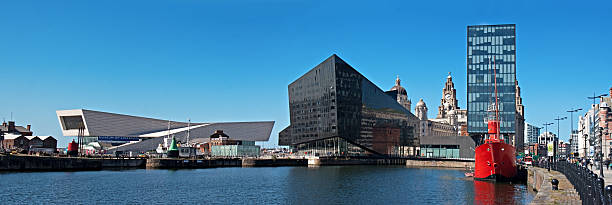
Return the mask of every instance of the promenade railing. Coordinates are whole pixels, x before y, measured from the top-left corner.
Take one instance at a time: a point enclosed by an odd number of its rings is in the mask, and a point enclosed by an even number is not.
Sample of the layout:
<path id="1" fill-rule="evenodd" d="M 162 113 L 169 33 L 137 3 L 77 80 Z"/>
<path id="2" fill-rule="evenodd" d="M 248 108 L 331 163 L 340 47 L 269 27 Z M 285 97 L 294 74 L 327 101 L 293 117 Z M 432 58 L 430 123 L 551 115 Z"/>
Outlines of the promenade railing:
<path id="1" fill-rule="evenodd" d="M 612 204 L 612 193 L 607 193 L 604 179 L 599 177 L 585 166 L 578 165 L 577 163 L 572 163 L 565 161 L 558 161 L 560 162 L 550 163 L 550 169 L 563 173 L 579 194 L 583 204 L 590 205 L 604 205 Z M 542 168 L 548 168 L 548 162 L 541 163 L 535 165 Z"/>

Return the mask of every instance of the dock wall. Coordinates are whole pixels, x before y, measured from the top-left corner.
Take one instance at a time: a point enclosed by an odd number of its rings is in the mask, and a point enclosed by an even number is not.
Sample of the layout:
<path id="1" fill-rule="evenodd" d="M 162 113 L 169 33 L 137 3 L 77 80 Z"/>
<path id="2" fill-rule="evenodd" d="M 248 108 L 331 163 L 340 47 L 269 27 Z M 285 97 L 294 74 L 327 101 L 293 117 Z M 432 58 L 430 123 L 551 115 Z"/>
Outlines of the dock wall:
<path id="1" fill-rule="evenodd" d="M 465 160 L 406 160 L 406 166 L 411 167 L 431 167 L 452 168 L 465 168 L 472 169 L 476 166 L 474 161 Z"/>
<path id="2" fill-rule="evenodd" d="M 7 156 L 0 156 L 0 171 L 49 171 L 72 170 L 100 170 L 106 168 L 144 168 L 146 161 L 145 159 L 95 159 L 71 157 L 51 157 L 29 156 L 13 156 L 9 155 Z"/>

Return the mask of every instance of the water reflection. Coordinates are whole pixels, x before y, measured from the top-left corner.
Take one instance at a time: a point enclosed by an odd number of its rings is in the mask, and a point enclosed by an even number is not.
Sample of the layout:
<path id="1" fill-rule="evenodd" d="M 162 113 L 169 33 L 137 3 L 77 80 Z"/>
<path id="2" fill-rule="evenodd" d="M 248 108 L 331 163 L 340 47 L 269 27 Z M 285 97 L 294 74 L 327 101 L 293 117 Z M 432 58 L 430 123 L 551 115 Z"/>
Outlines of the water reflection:
<path id="1" fill-rule="evenodd" d="M 498 183 L 474 180 L 474 204 L 526 204 L 527 202 L 532 200 L 532 196 L 526 194 L 528 191 L 526 185 L 519 185 L 507 183 Z"/>

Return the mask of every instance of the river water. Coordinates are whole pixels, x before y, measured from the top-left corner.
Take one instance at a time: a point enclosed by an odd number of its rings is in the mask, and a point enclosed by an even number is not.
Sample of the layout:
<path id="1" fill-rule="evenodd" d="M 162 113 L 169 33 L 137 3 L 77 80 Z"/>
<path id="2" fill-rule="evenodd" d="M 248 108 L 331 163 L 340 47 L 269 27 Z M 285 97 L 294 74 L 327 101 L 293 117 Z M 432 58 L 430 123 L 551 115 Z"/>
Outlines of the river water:
<path id="1" fill-rule="evenodd" d="M 526 204 L 532 200 L 534 195 L 528 191 L 526 185 L 500 183 L 496 184 L 465 179 L 462 170 L 444 169 L 407 168 L 402 166 L 326 166 L 321 167 L 229 168 L 196 169 L 192 170 L 148 170 L 144 169 L 113 171 L 3 173 L 0 173 L 0 204 L 178 204 L 182 203 L 197 204 Z"/>

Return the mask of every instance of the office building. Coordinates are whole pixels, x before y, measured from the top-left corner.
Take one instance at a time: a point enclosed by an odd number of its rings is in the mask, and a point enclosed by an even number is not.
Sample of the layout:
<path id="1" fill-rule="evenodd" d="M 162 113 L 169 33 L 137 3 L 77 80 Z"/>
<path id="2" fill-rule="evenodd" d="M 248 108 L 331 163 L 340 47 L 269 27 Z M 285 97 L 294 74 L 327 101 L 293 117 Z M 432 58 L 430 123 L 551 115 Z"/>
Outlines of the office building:
<path id="1" fill-rule="evenodd" d="M 488 111 L 495 102 L 495 94 L 494 85 L 497 84 L 498 102 L 500 121 L 500 130 L 501 134 L 510 138 L 509 141 L 517 148 L 517 152 L 522 152 L 522 144 L 518 143 L 523 139 L 516 139 L 516 133 L 523 132 L 520 126 L 517 126 L 517 114 L 522 114 L 522 106 L 517 106 L 517 100 L 521 95 L 517 95 L 516 62 L 516 29 L 514 24 L 505 24 L 501 25 L 483 25 L 467 26 L 467 112 L 468 117 L 467 121 L 468 133 L 472 136 L 482 136 L 487 133 L 487 128 L 486 119 L 490 113 Z"/>
<path id="2" fill-rule="evenodd" d="M 538 143 L 538 137 L 540 134 L 540 132 L 541 128 L 528 123 L 526 123 L 525 135 L 527 139 L 527 143 L 530 144 L 534 144 Z"/>
<path id="3" fill-rule="evenodd" d="M 319 156 L 390 155 L 400 156 L 417 155 L 419 147 L 418 118 L 407 109 L 408 103 L 400 104 L 396 95 L 385 92 L 371 82 L 351 66 L 334 54 L 293 82 L 288 86 L 290 118 L 290 125 L 279 133 L 279 145 L 289 145 L 295 153 L 299 154 Z M 397 94 L 406 94 L 398 86 L 395 90 Z"/>

